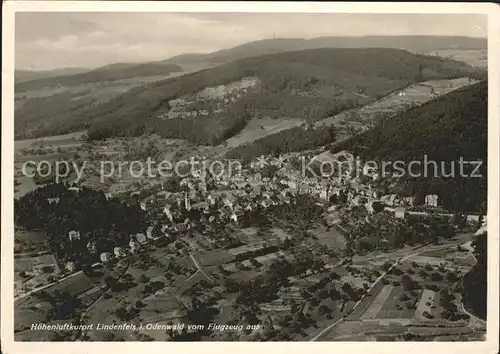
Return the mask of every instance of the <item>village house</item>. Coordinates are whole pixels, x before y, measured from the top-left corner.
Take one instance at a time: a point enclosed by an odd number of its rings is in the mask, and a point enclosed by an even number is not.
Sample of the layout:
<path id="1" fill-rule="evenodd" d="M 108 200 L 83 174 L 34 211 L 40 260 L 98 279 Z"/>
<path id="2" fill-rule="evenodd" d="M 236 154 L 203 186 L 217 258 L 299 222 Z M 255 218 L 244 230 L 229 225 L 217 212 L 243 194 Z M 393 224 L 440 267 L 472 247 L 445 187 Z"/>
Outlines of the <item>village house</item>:
<path id="1" fill-rule="evenodd" d="M 69 232 L 68 236 L 70 241 L 79 240 L 80 240 L 80 232 L 78 231 L 73 230 Z"/>
<path id="2" fill-rule="evenodd" d="M 477 236 L 479 236 L 483 234 L 487 233 L 487 220 L 486 215 L 483 219 L 483 221 L 481 227 L 476 231 L 474 235 Z"/>
<path id="3" fill-rule="evenodd" d="M 110 261 L 111 257 L 111 253 L 107 252 L 104 252 L 100 254 L 100 258 L 101 262 L 106 263 Z"/>
<path id="4" fill-rule="evenodd" d="M 396 194 L 393 194 L 389 195 L 385 195 L 380 198 L 381 201 L 386 204 L 390 206 L 395 206 L 396 204 L 397 196 Z"/>
<path id="5" fill-rule="evenodd" d="M 190 198 L 189 198 L 187 193 L 185 193 L 184 200 L 184 205 L 186 210 L 189 211 L 191 210 L 191 202 Z"/>

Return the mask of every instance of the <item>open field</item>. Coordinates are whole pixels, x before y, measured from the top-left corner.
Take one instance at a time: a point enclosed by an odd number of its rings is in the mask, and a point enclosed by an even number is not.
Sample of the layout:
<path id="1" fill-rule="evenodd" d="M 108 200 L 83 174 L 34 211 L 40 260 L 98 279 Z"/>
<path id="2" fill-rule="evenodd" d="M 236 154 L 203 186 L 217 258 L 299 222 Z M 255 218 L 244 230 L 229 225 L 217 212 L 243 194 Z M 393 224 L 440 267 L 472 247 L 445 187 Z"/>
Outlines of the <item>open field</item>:
<path id="1" fill-rule="evenodd" d="M 232 262 L 234 259 L 234 255 L 227 251 L 223 250 L 215 250 L 196 254 L 196 258 L 201 266 L 216 266 Z"/>
<path id="2" fill-rule="evenodd" d="M 404 300 L 409 303 L 416 300 L 415 298 L 413 301 L 408 292 L 404 291 L 403 286 L 397 286 L 395 287 L 391 286 L 391 291 L 388 295 L 383 305 L 375 318 L 382 319 L 411 319 L 415 311 L 415 308 L 407 308 L 407 304 L 400 299 L 403 293 L 407 295 L 410 300 Z"/>
<path id="3" fill-rule="evenodd" d="M 345 244 L 346 240 L 343 234 L 340 233 L 337 229 L 333 228 L 328 229 L 322 225 L 314 228 L 308 231 L 316 238 L 316 242 L 321 245 L 324 245 L 335 250 L 342 250 L 345 248 Z"/>
<path id="4" fill-rule="evenodd" d="M 379 335 L 390 334 L 393 336 L 403 335 L 406 331 L 406 327 L 397 322 L 388 323 L 380 325 L 379 322 L 369 321 L 348 321 L 340 323 L 332 330 L 327 333 L 321 340 L 327 341 L 331 340 L 338 341 L 365 341 L 376 340 Z"/>
<path id="5" fill-rule="evenodd" d="M 16 257 L 14 263 L 14 268 L 16 272 L 25 271 L 34 271 L 38 269 L 46 266 L 53 267 L 56 272 L 60 271 L 55 258 L 53 255 L 39 255 L 41 256 L 27 257 Z"/>
<path id="6" fill-rule="evenodd" d="M 39 231 L 15 230 L 14 237 L 14 250 L 15 254 L 18 254 L 34 252 L 48 252 L 49 248 L 48 241 L 48 236 L 46 232 L 41 230 Z"/>
<path id="7" fill-rule="evenodd" d="M 393 285 L 385 285 L 381 290 L 376 296 L 370 305 L 364 313 L 360 317 L 361 320 L 367 319 L 371 319 L 376 318 L 379 313 L 382 309 L 385 303 L 388 299 L 393 289 Z"/>
<path id="8" fill-rule="evenodd" d="M 16 152 L 23 149 L 33 147 L 37 147 L 47 145 L 53 144 L 55 145 L 62 142 L 64 143 L 73 142 L 77 142 L 83 138 L 86 134 L 86 131 L 77 132 L 61 135 L 48 136 L 41 138 L 27 139 L 19 140 L 15 140 L 14 147 Z"/>

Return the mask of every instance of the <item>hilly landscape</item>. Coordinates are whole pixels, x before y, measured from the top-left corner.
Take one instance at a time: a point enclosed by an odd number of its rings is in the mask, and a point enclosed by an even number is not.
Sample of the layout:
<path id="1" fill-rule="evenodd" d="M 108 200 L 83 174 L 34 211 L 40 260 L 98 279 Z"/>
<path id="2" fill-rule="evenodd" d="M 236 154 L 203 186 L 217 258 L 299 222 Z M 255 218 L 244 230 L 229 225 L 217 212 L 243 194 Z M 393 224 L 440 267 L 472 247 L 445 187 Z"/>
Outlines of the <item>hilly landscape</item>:
<path id="1" fill-rule="evenodd" d="M 484 54 L 486 40 L 461 37 L 372 37 L 264 40 L 207 54 L 187 54 L 154 63 L 116 63 L 88 71 L 42 76 L 28 82 L 18 76 L 15 97 L 14 216 L 14 335 L 17 341 L 482 341 L 486 337 L 487 209 L 488 82 Z M 366 172 L 362 164 L 375 161 L 379 171 Z M 327 174 L 347 160 L 357 165 Z M 235 170 L 231 160 L 242 162 L 244 168 Z M 324 171 L 320 162 L 331 162 L 330 171 Z M 72 323 L 72 330 L 61 330 L 60 324 Z M 396 167 L 395 161 L 403 163 L 403 175 Z"/>
<path id="2" fill-rule="evenodd" d="M 305 58 L 288 58 L 291 51 L 307 52 L 332 47 L 338 47 L 337 51 L 366 47 L 371 47 L 374 54 L 377 47 L 381 47 L 380 60 L 384 60 L 382 52 L 390 50 L 382 48 L 401 48 L 414 52 L 450 55 L 450 51 L 454 53 L 485 51 L 486 39 L 463 37 L 402 36 L 389 37 L 379 36 L 362 37 L 325 37 L 309 39 L 296 38 L 260 40 L 206 54 L 185 54 L 165 60 L 147 63 L 117 63 L 91 70 L 78 68 L 43 71 L 16 70 L 15 96 L 16 100 L 16 139 L 50 135 L 88 129 L 92 120 L 102 112 L 106 113 L 107 107 L 98 107 L 105 102 L 116 107 L 116 102 L 136 96 L 139 91 L 146 92 L 153 89 L 150 85 L 139 89 L 141 85 L 152 83 L 206 69 L 194 78 L 200 82 L 196 87 L 211 86 L 210 77 L 220 76 L 220 71 L 210 71 L 214 66 L 225 65 L 222 70 L 230 71 L 215 81 L 224 83 L 231 80 L 231 76 L 245 76 L 257 68 L 265 75 L 274 74 L 273 64 L 280 66 L 280 71 L 290 70 L 290 78 L 298 76 L 314 78 L 325 74 L 325 63 L 304 63 Z M 332 62 L 328 75 L 340 81 L 336 87 L 344 86 L 347 76 L 353 76 L 356 88 L 350 97 L 341 97 L 340 90 L 334 91 L 335 101 L 329 105 L 338 107 L 340 100 L 348 107 L 370 101 L 363 92 L 365 84 L 357 85 L 371 67 L 363 66 L 364 74 L 345 67 L 333 68 L 344 57 Z M 376 84 L 373 77 L 368 79 L 373 92 L 379 91 L 377 85 L 385 86 L 380 95 L 387 93 L 386 88 L 399 88 L 401 81 L 396 86 L 392 76 L 387 78 L 392 82 L 385 83 L 381 74 Z M 296 93 L 293 102 L 296 106 L 311 105 L 304 97 L 297 99 Z M 444 75 L 426 72 L 422 78 L 449 76 L 451 72 L 447 71 Z M 311 109 L 315 111 L 325 109 L 321 104 L 314 103 Z M 418 67 L 405 75 L 414 79 Z M 122 97 L 116 97 L 133 88 L 138 90 Z M 371 65 L 384 65 L 373 56 Z M 292 119 L 296 114 L 288 115 L 288 108 L 283 111 L 286 118 Z M 317 92 L 321 82 L 309 87 Z M 397 52 L 385 52 L 398 56 L 401 49 L 393 49 Z M 318 113 L 305 112 L 305 116 L 318 116 Z M 201 139 L 205 141 L 220 141 L 220 137 L 214 139 Z M 175 89 L 172 94 L 167 88 L 166 95 L 175 96 Z M 471 70 L 456 63 L 466 72 Z M 321 55 L 321 52 L 311 52 L 311 55 Z M 407 64 L 406 69 L 419 63 Z M 323 97 L 332 94 L 325 90 Z M 425 60 L 420 56 L 411 60 Z M 279 61 L 283 61 L 285 68 L 281 68 Z M 474 63 L 472 56 L 467 62 Z M 275 105 L 286 106 L 278 101 Z M 309 73 L 309 67 L 313 67 L 313 72 Z M 276 97 L 265 100 L 276 101 Z M 186 79 L 187 86 L 192 79 Z M 251 90 L 258 90 L 260 85 Z M 171 134 L 177 137 L 182 134 Z M 402 55 L 401 60 L 407 60 Z"/>
<path id="3" fill-rule="evenodd" d="M 99 68 L 94 70 L 82 72 L 76 74 L 72 73 L 41 78 L 29 81 L 17 82 L 15 86 L 15 93 L 24 92 L 30 90 L 34 90 L 41 89 L 45 87 L 66 86 L 70 87 L 85 84 L 128 79 L 137 77 L 163 75 L 167 75 L 174 72 L 179 72 L 183 70 L 180 66 L 173 64 L 158 63 L 128 64 L 124 63 L 122 64 L 115 64 Z"/>
<path id="4" fill-rule="evenodd" d="M 364 49 L 318 49 L 283 53 L 243 59 L 208 69 L 136 87 L 104 103 L 81 111 L 76 114 L 49 117 L 56 123 L 44 128 L 42 119 L 37 119 L 40 125 L 35 134 L 43 135 L 67 133 L 85 127 L 89 127 L 89 138 L 98 139 L 114 136 L 137 135 L 156 132 L 167 138 L 182 138 L 200 144 L 216 145 L 233 135 L 244 127 L 247 120 L 254 117 L 297 118 L 311 122 L 322 119 L 349 108 L 368 103 L 416 82 L 434 79 L 465 77 L 482 78 L 485 72 L 460 62 L 440 58 L 417 55 L 403 50 L 393 49 L 368 48 Z M 193 101 L 192 97 L 207 88 L 215 88 L 222 85 L 233 85 L 242 80 L 252 81 L 251 87 L 233 88 L 231 92 L 218 97 L 199 100 L 184 109 L 185 113 L 197 111 L 200 115 L 186 114 L 166 119 L 164 115 L 170 111 L 174 100 Z M 33 118 L 27 115 L 25 122 Z"/>

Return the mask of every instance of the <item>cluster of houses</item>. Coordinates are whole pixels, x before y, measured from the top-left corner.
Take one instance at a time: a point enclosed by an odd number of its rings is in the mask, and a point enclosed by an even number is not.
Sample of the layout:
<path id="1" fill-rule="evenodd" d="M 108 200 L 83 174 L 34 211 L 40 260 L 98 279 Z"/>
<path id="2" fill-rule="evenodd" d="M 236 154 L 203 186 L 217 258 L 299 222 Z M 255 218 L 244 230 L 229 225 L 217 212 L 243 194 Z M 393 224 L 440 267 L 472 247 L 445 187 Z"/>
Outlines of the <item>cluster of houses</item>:
<path id="1" fill-rule="evenodd" d="M 140 203 L 142 209 L 151 213 L 155 220 L 162 222 L 162 234 L 175 233 L 188 230 L 200 224 L 207 225 L 214 223 L 237 223 L 244 213 L 259 209 L 263 210 L 276 205 L 294 203 L 296 194 L 307 194 L 316 198 L 325 205 L 335 196 L 345 195 L 347 206 L 365 206 L 370 213 L 374 212 L 374 204 L 379 203 L 393 211 L 398 218 L 404 218 L 406 208 L 414 206 L 415 197 L 401 197 L 395 194 L 383 195 L 369 184 L 362 184 L 358 178 L 349 179 L 350 171 L 345 171 L 343 178 L 329 178 L 305 176 L 288 164 L 286 160 L 297 155 L 289 154 L 285 157 L 261 156 L 250 164 L 250 168 L 242 170 L 237 174 L 221 174 L 213 178 L 215 188 L 207 191 L 206 175 L 195 170 L 191 176 L 183 179 L 180 184 L 184 191 L 179 193 L 172 193 L 162 190 L 143 199 Z M 320 161 L 328 158 L 338 159 L 341 155 L 344 161 L 352 164 L 354 157 L 347 152 L 342 152 L 334 155 L 327 151 L 329 157 L 322 153 L 314 158 Z M 276 173 L 271 177 L 263 177 L 260 171 L 267 165 L 276 167 Z M 438 195 L 428 195 L 425 199 L 426 206 L 436 207 L 438 203 Z M 328 211 L 335 213 L 336 206 Z"/>
<path id="2" fill-rule="evenodd" d="M 405 218 L 406 208 L 414 205 L 414 197 L 401 197 L 395 194 L 383 195 L 368 183 L 363 184 L 358 178 L 349 178 L 349 170 L 340 178 L 330 178 L 305 176 L 291 166 L 286 160 L 294 154 L 290 154 L 285 158 L 263 156 L 251 163 L 249 169 L 244 169 L 233 175 L 228 173 L 210 177 L 213 187 L 208 191 L 206 174 L 196 171 L 181 181 L 182 192 L 172 193 L 163 189 L 143 199 L 140 203 L 140 207 L 149 214 L 152 222 L 145 232 L 130 236 L 128 247 L 114 247 L 113 253 L 107 252 L 100 254 L 100 260 L 105 263 L 114 258 L 121 258 L 138 250 L 141 244 L 164 237 L 185 232 L 198 226 L 209 227 L 215 223 L 238 224 L 243 214 L 256 210 L 263 210 L 277 205 L 294 204 L 297 194 L 307 194 L 316 198 L 321 205 L 331 205 L 327 212 L 327 223 L 331 225 L 341 223 L 338 203 L 331 201 L 342 196 L 344 200 L 342 208 L 351 208 L 357 206 L 363 206 L 371 213 L 375 212 L 374 203 L 379 203 L 387 209 L 394 212 L 396 218 Z M 334 155 L 327 151 L 317 155 L 319 162 L 328 159 L 340 159 L 352 163 L 353 156 L 345 152 Z M 272 177 L 262 176 L 261 171 L 266 165 L 275 166 L 277 170 Z M 438 206 L 438 195 L 428 195 L 425 199 L 425 205 L 434 207 Z M 79 231 L 71 231 L 68 236 L 71 241 L 80 239 Z M 92 253 L 96 253 L 95 243 L 89 242 L 86 248 Z M 375 172 L 372 180 L 378 180 L 378 176 Z M 217 242 L 207 236 L 209 243 Z M 67 268 L 75 267 L 70 263 Z"/>

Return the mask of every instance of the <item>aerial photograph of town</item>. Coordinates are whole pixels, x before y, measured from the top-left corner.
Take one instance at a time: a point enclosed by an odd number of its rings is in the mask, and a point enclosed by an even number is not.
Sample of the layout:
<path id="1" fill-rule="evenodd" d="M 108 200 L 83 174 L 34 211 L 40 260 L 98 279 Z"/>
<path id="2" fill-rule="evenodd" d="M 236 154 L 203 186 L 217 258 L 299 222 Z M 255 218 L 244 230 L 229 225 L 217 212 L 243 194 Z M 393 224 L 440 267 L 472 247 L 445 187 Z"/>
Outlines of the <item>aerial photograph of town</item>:
<path id="1" fill-rule="evenodd" d="M 487 306 L 487 178 L 488 120 L 487 19 L 485 15 L 447 14 L 230 13 L 18 12 L 15 19 L 14 155 L 14 340 L 21 342 L 218 341 L 383 341 L 485 341 Z"/>

